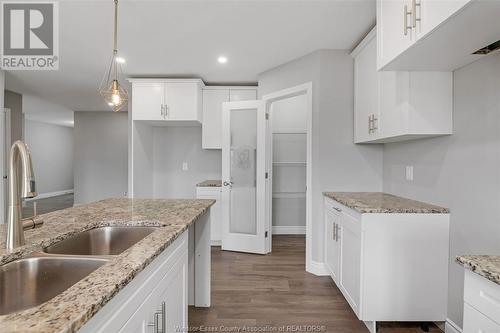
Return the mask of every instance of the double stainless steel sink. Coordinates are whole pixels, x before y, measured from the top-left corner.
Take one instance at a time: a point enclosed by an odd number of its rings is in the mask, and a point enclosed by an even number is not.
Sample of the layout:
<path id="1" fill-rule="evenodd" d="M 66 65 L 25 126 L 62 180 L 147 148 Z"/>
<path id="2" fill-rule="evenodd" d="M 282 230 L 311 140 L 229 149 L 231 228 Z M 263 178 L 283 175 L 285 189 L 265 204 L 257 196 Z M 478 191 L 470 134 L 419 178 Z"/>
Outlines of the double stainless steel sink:
<path id="1" fill-rule="evenodd" d="M 0 315 L 8 314 L 39 305 L 51 299 L 64 291 L 110 260 L 112 255 L 118 255 L 156 230 L 156 227 L 109 226 L 97 228 L 85 231 L 45 248 L 44 253 L 40 253 L 21 259 L 0 266 Z"/>

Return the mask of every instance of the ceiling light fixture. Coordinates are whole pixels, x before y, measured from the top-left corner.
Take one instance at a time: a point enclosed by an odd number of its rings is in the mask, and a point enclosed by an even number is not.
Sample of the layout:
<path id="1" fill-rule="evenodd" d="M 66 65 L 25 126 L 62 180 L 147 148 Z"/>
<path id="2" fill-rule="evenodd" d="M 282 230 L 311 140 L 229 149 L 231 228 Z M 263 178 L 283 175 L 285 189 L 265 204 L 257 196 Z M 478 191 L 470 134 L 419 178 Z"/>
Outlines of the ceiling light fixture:
<path id="1" fill-rule="evenodd" d="M 218 62 L 221 64 L 223 64 L 227 63 L 228 60 L 227 57 L 223 56 L 219 56 L 218 58 Z"/>
<path id="2" fill-rule="evenodd" d="M 99 92 L 106 102 L 114 112 L 120 111 L 122 109 L 127 105 L 128 97 L 128 91 L 121 86 L 118 79 L 122 74 L 121 64 L 125 62 L 125 60 L 118 56 L 117 41 L 118 7 L 118 0 L 114 0 L 114 33 L 113 38 L 114 42 L 113 47 L 113 52 L 109 66 L 109 70 L 105 73 L 100 85 Z"/>

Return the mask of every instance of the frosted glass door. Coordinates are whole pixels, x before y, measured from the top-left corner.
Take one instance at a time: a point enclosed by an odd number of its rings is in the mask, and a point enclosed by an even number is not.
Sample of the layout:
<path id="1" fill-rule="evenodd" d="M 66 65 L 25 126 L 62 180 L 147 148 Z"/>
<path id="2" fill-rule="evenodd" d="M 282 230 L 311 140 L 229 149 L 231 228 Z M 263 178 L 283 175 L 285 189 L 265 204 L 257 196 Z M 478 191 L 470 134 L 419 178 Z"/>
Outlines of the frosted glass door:
<path id="1" fill-rule="evenodd" d="M 222 249 L 234 251 L 254 253 L 265 253 L 265 159 L 265 111 L 260 101 L 246 101 L 244 102 L 229 102 L 223 104 L 222 176 L 223 182 L 223 226 Z"/>

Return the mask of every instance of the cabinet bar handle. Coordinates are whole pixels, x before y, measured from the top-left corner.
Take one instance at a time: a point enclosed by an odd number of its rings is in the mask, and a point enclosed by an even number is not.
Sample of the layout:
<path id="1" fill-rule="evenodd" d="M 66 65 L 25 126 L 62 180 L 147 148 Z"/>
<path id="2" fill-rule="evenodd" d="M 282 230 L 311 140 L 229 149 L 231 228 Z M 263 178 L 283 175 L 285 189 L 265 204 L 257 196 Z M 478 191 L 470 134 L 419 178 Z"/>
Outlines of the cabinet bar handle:
<path id="1" fill-rule="evenodd" d="M 167 333 L 166 324 L 166 305 L 165 301 L 163 301 L 161 306 L 162 320 L 162 328 L 161 332 L 163 333 Z"/>
<path id="2" fill-rule="evenodd" d="M 332 239 L 335 240 L 336 238 L 336 234 L 335 236 L 336 230 L 336 223 L 333 223 L 333 230 Z"/>
<path id="3" fill-rule="evenodd" d="M 408 15 L 412 16 L 412 12 L 410 11 L 408 11 L 408 7 L 406 4 L 404 7 L 404 17 L 403 21 L 404 27 L 404 33 L 405 37 L 408 33 L 409 32 L 407 31 L 412 29 L 412 26 L 409 26 L 408 23 Z"/>
<path id="4" fill-rule="evenodd" d="M 417 1 L 416 0 L 412 0 L 412 4 L 413 22 L 413 28 L 416 28 L 417 22 L 417 21 L 420 22 L 421 20 L 421 18 L 417 18 L 417 7 L 419 7 L 421 13 L 421 3 L 417 3 Z"/>

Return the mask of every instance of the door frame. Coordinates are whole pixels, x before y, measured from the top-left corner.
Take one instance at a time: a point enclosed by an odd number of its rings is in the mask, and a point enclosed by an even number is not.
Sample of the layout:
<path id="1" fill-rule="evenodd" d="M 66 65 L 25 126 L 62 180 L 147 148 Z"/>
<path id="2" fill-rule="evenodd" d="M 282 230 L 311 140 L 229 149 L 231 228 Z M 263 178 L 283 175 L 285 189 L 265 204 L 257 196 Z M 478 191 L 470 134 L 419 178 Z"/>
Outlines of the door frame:
<path id="1" fill-rule="evenodd" d="M 312 100 L 312 90 L 313 86 L 312 81 L 302 84 L 281 90 L 264 95 L 261 98 L 264 103 L 265 113 L 268 115 L 271 109 L 272 103 L 282 100 L 302 95 L 306 95 L 306 109 L 307 121 L 306 128 L 307 129 L 306 138 L 306 216 L 306 271 L 312 272 L 312 183 L 312 113 L 313 109 Z M 266 181 L 267 206 L 266 213 L 266 229 L 272 235 L 272 211 L 271 213 L 272 201 L 272 189 Z M 268 237 L 266 241 L 266 250 L 270 253 L 272 246 L 272 237 Z M 268 172 L 272 172 L 272 157 L 267 159 L 266 168 Z M 268 129 L 268 135 L 272 136 L 270 129 Z M 271 140 L 268 136 L 267 140 Z"/>

